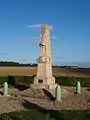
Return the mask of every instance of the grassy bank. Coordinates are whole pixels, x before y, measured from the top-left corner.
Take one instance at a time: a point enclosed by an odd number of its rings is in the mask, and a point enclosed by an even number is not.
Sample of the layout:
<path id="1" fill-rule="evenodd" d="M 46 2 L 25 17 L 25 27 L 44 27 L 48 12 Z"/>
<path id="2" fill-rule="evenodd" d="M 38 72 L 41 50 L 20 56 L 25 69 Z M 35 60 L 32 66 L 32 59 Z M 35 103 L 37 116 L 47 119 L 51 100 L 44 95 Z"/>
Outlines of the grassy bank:
<path id="1" fill-rule="evenodd" d="M 0 116 L 0 120 L 90 120 L 90 111 L 83 111 L 85 110 L 81 111 L 73 111 L 75 110 L 71 111 L 70 110 L 68 111 L 63 110 L 65 111 L 44 111 L 34 110 L 30 110 L 28 111 L 14 112 L 6 114 L 4 114 Z"/>

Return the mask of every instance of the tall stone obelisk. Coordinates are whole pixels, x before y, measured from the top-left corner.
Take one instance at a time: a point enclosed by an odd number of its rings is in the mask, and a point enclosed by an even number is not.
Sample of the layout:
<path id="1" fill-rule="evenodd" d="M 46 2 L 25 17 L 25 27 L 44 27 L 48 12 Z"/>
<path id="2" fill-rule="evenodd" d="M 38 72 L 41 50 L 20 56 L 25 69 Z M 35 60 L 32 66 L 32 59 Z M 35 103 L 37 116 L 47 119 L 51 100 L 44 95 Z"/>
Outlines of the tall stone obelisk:
<path id="1" fill-rule="evenodd" d="M 50 50 L 50 33 L 49 26 L 45 24 L 44 23 L 41 27 L 40 41 L 39 46 L 39 57 L 38 61 L 37 74 L 35 78 L 34 77 L 34 82 L 31 86 L 31 87 L 36 89 L 45 88 L 49 90 L 51 89 L 51 90 L 55 88 L 56 84 L 55 83 L 55 79 L 52 75 L 52 62 Z"/>

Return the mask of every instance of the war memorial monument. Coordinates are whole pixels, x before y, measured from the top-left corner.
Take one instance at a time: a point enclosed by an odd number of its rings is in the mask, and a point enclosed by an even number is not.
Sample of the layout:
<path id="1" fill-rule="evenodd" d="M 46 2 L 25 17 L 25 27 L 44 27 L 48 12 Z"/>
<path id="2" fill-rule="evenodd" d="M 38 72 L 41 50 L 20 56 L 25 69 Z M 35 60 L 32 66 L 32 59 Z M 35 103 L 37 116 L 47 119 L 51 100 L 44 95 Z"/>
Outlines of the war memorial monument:
<path id="1" fill-rule="evenodd" d="M 49 90 L 54 90 L 56 85 L 55 83 L 55 79 L 52 75 L 52 61 L 50 49 L 50 29 L 48 25 L 47 24 L 43 24 L 41 27 L 40 41 L 39 46 L 39 56 L 38 61 L 37 74 L 35 78 L 34 77 L 34 82 L 31 86 L 31 88 L 37 89 L 44 88 L 48 89 Z"/>

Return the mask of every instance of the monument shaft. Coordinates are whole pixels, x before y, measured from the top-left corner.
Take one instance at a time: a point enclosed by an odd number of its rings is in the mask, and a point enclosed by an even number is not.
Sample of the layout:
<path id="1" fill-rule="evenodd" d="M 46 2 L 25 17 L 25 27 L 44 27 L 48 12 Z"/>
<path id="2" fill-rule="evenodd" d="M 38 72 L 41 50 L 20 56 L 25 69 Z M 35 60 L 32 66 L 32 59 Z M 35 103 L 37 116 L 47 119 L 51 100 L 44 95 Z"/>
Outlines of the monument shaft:
<path id="1" fill-rule="evenodd" d="M 52 77 L 52 68 L 51 61 L 50 46 L 50 38 L 49 27 L 46 25 L 42 25 L 41 30 L 40 42 L 39 47 L 40 48 L 39 51 L 38 68 L 37 73 L 38 78 L 39 77 L 45 77 L 43 78 L 47 77 L 45 78 L 49 77 Z"/>
<path id="2" fill-rule="evenodd" d="M 37 88 L 41 88 L 52 89 L 55 85 L 55 79 L 52 75 L 52 62 L 50 48 L 50 33 L 49 26 L 47 25 L 42 25 L 41 28 L 40 40 L 39 47 L 39 56 L 38 61 L 37 74 L 35 78 L 34 77 L 34 82 L 32 86 L 32 87 Z"/>

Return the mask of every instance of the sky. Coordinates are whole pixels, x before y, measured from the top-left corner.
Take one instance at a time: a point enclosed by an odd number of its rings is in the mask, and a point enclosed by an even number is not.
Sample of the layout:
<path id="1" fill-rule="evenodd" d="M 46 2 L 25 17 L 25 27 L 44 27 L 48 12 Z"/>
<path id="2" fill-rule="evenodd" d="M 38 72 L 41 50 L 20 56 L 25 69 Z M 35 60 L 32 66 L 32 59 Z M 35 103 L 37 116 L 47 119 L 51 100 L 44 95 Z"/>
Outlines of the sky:
<path id="1" fill-rule="evenodd" d="M 42 24 L 45 23 L 50 25 L 53 26 L 53 30 L 50 33 L 50 35 L 55 37 L 56 38 L 51 40 L 51 50 L 52 60 L 53 64 L 67 63 L 82 62 L 80 63 L 90 62 L 90 0 L 0 0 L 0 60 L 7 61 L 15 61 L 29 63 L 36 62 L 37 58 L 38 58 L 39 50 L 38 42 L 36 43 L 30 41 L 27 39 L 34 38 L 38 38 L 40 34 L 40 28 L 36 27 L 29 27 L 32 25 Z"/>

